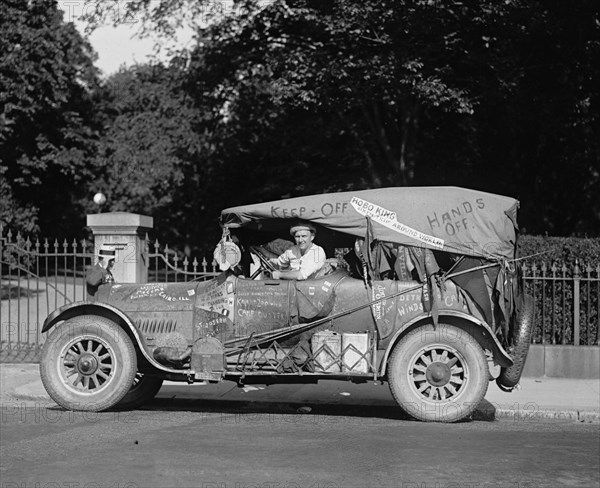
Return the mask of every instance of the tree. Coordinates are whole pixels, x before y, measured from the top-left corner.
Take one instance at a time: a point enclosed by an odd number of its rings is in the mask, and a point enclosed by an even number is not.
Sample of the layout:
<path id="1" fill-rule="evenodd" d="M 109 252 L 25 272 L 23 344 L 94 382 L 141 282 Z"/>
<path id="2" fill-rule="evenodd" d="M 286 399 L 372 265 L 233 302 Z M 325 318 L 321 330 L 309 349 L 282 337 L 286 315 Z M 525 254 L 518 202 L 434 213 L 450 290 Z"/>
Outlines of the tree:
<path id="1" fill-rule="evenodd" d="M 140 65 L 121 70 L 108 79 L 101 90 L 102 102 L 98 107 L 104 122 L 103 134 L 91 167 L 95 177 L 90 181 L 88 195 L 102 190 L 108 198 L 102 211 L 126 211 L 152 215 L 156 220 L 156 234 L 171 242 L 193 242 L 201 229 L 185 224 L 193 219 L 197 222 L 202 220 L 195 217 L 202 214 L 201 210 L 206 204 L 206 190 L 210 169 L 210 146 L 203 136 L 205 125 L 203 112 L 194 107 L 192 101 L 180 87 L 182 71 L 174 63 L 169 68 L 162 65 Z M 94 210 L 93 205 L 88 199 L 87 207 L 90 212 Z"/>
<path id="2" fill-rule="evenodd" d="M 248 9 L 243 15 L 230 17 L 208 28 L 205 41 L 196 51 L 199 62 L 190 66 L 190 74 L 214 79 L 213 94 L 228 110 L 230 124 L 246 105 L 268 107 L 269 118 L 276 119 L 275 113 L 306 112 L 313 119 L 322 118 L 348 141 L 354 157 L 360 157 L 368 175 L 367 184 L 374 187 L 389 184 L 408 184 L 414 171 L 414 128 L 427 109 L 468 114 L 472 112 L 472 104 L 464 89 L 454 86 L 448 56 L 430 56 L 444 40 L 444 29 L 427 24 L 428 8 L 408 9 L 400 3 L 364 2 L 297 2 L 276 2 L 263 10 Z M 432 31 L 437 35 L 429 38 L 428 51 L 416 52 L 415 48 Z M 259 125 L 265 121 L 264 112 L 254 110 Z M 261 103 L 256 97 L 269 98 Z M 440 16 L 432 5 L 436 18 Z"/>
<path id="3" fill-rule="evenodd" d="M 583 2 L 574 7 L 557 2 L 544 3 L 519 1 L 466 3 L 412 2 L 288 0 L 275 2 L 263 8 L 245 1 L 246 9 L 207 28 L 190 61 L 189 76 L 204 88 L 195 98 L 206 97 L 206 86 L 219 114 L 227 147 L 229 174 L 236 168 L 247 174 L 249 160 L 264 180 L 262 198 L 309 193 L 310 184 L 296 184 L 300 173 L 323 191 L 353 187 L 414 184 L 431 185 L 456 184 L 523 198 L 521 222 L 529 231 L 562 234 L 581 232 L 598 233 L 598 73 L 600 15 L 596 3 Z M 307 148 L 296 145 L 297 134 L 310 134 Z"/>
<path id="4" fill-rule="evenodd" d="M 4 163 L 6 204 L 23 209 L 21 222 L 32 221 L 39 212 L 40 225 L 49 225 L 43 209 L 57 207 L 45 192 L 32 198 L 27 193 L 43 175 L 55 184 L 70 184 L 75 190 L 56 197 L 76 210 L 91 208 L 85 195 L 102 188 L 109 196 L 108 209 L 147 212 L 156 217 L 159 234 L 194 244 L 211 239 L 204 230 L 216 230 L 215 220 L 221 207 L 320 192 L 395 185 L 457 185 L 515 196 L 522 200 L 520 223 L 530 232 L 599 233 L 598 108 L 600 15 L 596 2 L 585 0 L 574 5 L 528 0 L 465 2 L 436 2 L 429 0 L 277 0 L 270 2 L 241 0 L 228 12 L 210 11 L 211 2 L 138 0 L 126 3 L 123 16 L 141 17 L 144 27 L 172 36 L 177 26 L 187 22 L 197 28 L 197 43 L 191 50 L 175 53 L 172 64 L 138 67 L 120 72 L 96 92 L 94 117 L 90 116 L 92 78 L 59 91 L 63 63 L 35 78 L 35 62 L 19 66 L 11 43 L 3 50 L 2 93 L 9 93 L 7 81 L 26 73 L 27 86 L 54 87 L 45 98 L 28 105 L 27 92 L 16 91 L 16 100 L 4 114 L 3 135 L 10 164 Z M 3 23 L 3 41 L 18 31 L 43 36 L 30 25 L 17 19 L 17 28 Z M 16 19 L 19 9 L 40 10 L 40 1 L 20 6 L 13 0 L 6 8 Z M 62 60 L 58 49 L 50 53 Z"/>
<path id="5" fill-rule="evenodd" d="M 90 175 L 85 160 L 93 150 L 95 131 L 93 119 L 93 93 L 97 83 L 97 74 L 92 62 L 94 55 L 90 47 L 77 32 L 73 24 L 65 24 L 55 2 L 7 0 L 0 5 L 0 97 L 2 108 L 0 119 L 0 173 L 2 177 L 2 191 L 0 211 L 1 222 L 20 230 L 35 232 L 44 229 L 59 237 L 66 232 L 80 232 L 82 227 L 81 210 L 76 203 L 77 190 Z"/>

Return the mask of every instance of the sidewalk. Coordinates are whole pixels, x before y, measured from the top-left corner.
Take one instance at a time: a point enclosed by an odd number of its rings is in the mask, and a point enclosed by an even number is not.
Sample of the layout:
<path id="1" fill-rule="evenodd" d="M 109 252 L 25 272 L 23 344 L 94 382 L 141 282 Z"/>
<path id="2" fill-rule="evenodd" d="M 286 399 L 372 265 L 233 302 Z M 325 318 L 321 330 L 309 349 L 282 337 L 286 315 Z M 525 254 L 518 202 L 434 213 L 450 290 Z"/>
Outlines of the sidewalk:
<path id="1" fill-rule="evenodd" d="M 522 378 L 521 389 L 508 393 L 501 391 L 494 382 L 489 384 L 488 392 L 475 417 L 488 419 L 501 418 L 511 418 L 520 420 L 546 418 L 562 420 L 600 422 L 600 380 L 563 379 L 559 378 Z M 336 405 L 396 406 L 387 384 L 354 384 L 349 382 L 326 380 L 316 384 L 294 385 L 249 385 L 239 389 L 232 381 L 213 385 L 187 385 L 183 383 L 165 382 L 157 397 L 165 399 L 170 398 L 269 403 L 282 402 L 303 405 L 327 404 Z M 38 364 L 0 364 L 0 403 L 5 404 L 18 401 L 26 401 L 54 405 L 40 381 Z"/>

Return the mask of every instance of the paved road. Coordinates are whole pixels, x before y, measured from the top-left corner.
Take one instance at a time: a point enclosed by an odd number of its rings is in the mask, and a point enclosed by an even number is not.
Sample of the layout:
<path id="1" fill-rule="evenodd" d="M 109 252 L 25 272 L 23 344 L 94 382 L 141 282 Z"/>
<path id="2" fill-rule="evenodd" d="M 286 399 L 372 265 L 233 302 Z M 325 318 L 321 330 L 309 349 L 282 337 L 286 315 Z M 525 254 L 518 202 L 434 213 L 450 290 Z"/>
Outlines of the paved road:
<path id="1" fill-rule="evenodd" d="M 245 403 L 213 400 L 157 399 L 145 409 L 131 412 L 81 413 L 66 412 L 55 406 L 15 401 L 2 403 L 0 411 L 0 488 L 68 488 L 197 486 L 207 488 L 315 488 L 399 486 L 404 488 L 545 487 L 550 486 L 595 487 L 600 486 L 600 424 L 550 420 L 511 421 L 507 419 L 471 421 L 455 424 L 425 424 L 399 417 L 397 409 L 385 406 L 313 405 L 311 412 L 299 413 L 297 404 L 279 402 Z"/>

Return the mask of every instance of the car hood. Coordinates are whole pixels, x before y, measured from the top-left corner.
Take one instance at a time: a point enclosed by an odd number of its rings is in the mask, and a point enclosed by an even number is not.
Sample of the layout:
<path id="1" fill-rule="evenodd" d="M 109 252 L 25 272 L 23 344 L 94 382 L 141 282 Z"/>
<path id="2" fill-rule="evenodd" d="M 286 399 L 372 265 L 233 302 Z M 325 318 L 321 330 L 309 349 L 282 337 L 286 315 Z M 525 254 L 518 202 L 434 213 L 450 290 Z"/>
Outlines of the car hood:
<path id="1" fill-rule="evenodd" d="M 123 311 L 154 311 L 183 310 L 193 310 L 198 287 L 202 287 L 203 283 L 195 282 L 186 282 L 182 283 L 157 283 L 135 284 L 116 284 L 100 287 L 97 300 L 114 306 Z"/>

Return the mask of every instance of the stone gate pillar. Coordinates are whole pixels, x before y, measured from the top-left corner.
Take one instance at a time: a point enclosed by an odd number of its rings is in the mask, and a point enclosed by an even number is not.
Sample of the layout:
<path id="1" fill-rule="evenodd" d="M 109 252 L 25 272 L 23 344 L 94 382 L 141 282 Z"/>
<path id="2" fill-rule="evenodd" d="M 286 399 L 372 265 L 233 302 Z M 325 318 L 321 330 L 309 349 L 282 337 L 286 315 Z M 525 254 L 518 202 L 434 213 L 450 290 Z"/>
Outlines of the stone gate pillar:
<path id="1" fill-rule="evenodd" d="M 153 217 L 125 212 L 109 212 L 109 213 L 87 214 L 87 225 L 93 232 L 95 255 L 102 245 L 116 250 L 115 264 L 112 273 L 117 283 L 144 283 L 148 281 L 148 257 L 143 254 L 145 249 L 145 236 L 153 227 Z"/>

